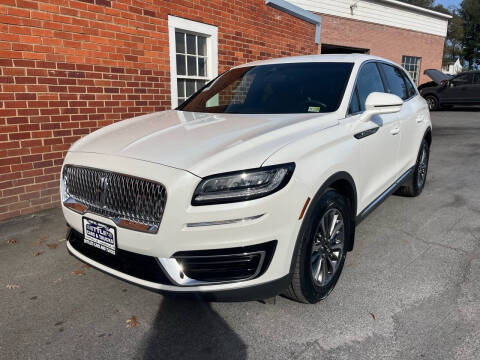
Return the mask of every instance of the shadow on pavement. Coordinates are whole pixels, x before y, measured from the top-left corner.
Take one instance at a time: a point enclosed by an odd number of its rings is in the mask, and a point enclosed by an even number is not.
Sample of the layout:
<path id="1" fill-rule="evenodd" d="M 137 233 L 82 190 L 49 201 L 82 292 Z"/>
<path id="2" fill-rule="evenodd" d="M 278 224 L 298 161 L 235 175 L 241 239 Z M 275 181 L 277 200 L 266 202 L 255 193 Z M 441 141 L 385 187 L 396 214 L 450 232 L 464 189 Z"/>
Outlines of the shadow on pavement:
<path id="1" fill-rule="evenodd" d="M 215 311 L 211 308 L 209 303 L 185 299 L 173 298 L 163 298 L 151 330 L 144 340 L 143 348 L 145 349 L 142 359 L 247 359 L 246 346 L 242 340 Z"/>

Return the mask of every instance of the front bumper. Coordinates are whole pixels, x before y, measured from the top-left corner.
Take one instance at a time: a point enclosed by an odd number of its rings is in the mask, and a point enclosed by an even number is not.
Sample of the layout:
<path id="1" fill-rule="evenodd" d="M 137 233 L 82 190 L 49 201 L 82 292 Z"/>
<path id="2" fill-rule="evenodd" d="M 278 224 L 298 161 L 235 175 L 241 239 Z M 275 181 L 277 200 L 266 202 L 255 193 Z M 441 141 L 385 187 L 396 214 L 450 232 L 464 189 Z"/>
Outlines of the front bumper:
<path id="1" fill-rule="evenodd" d="M 84 166 L 135 176 L 140 176 L 164 184 L 168 194 L 162 221 L 156 234 L 141 232 L 116 226 L 113 220 L 88 211 L 83 216 L 116 227 L 118 250 L 159 260 L 164 268 L 168 266 L 174 256 L 179 254 L 188 255 L 192 252 L 213 252 L 226 249 L 252 247 L 276 241 L 274 252 L 266 267 L 252 277 L 243 277 L 239 280 L 191 282 L 178 276 L 167 276 L 167 281 L 130 274 L 91 258 L 77 249 L 69 241 L 67 245 L 70 253 L 79 259 L 98 269 L 117 277 L 155 291 L 183 294 L 222 294 L 222 298 L 238 298 L 230 294 L 237 293 L 239 298 L 253 298 L 247 295 L 252 288 L 256 291 L 255 299 L 264 298 L 279 292 L 287 286 L 293 252 L 301 222 L 298 217 L 308 196 L 304 186 L 293 177 L 287 186 L 278 192 L 263 198 L 239 203 L 199 206 L 191 206 L 193 192 L 201 179 L 186 171 L 139 160 L 103 154 L 69 152 L 65 160 L 65 164 Z M 83 233 L 82 215 L 63 205 L 63 212 L 68 225 L 79 234 Z M 237 219 L 247 219 L 247 221 L 233 221 Z M 214 295 L 213 299 L 220 298 Z"/>
<path id="2" fill-rule="evenodd" d="M 112 256 L 88 245 L 83 245 L 83 235 L 71 228 L 67 231 L 67 248 L 70 254 L 85 263 L 103 272 L 125 281 L 155 292 L 170 295 L 199 298 L 209 301 L 243 301 L 264 299 L 272 297 L 283 291 L 291 283 L 288 275 L 276 280 L 258 285 L 248 286 L 237 289 L 212 290 L 210 286 L 207 291 L 197 287 L 181 287 L 175 286 L 168 272 L 156 258 L 124 251 L 119 249 L 117 256 Z M 260 265 L 260 271 L 266 270 L 273 255 L 273 250 Z"/>

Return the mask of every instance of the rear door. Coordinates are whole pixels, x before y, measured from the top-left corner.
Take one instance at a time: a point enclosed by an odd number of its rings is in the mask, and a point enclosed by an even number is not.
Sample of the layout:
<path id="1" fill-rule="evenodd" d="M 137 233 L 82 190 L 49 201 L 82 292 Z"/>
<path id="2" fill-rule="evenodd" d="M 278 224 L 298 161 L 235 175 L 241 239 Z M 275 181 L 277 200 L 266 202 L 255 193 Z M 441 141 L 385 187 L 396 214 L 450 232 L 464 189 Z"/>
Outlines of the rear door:
<path id="1" fill-rule="evenodd" d="M 369 122 L 360 122 L 360 116 L 365 110 L 365 102 L 369 94 L 373 92 L 387 92 L 380 73 L 377 62 L 371 61 L 363 64 L 358 73 L 356 84 L 349 107 L 349 114 L 352 118 L 353 129 L 355 141 L 358 166 L 361 170 L 360 180 L 357 185 L 359 197 L 358 202 L 359 210 L 363 209 L 385 191 L 398 178 L 398 152 L 400 144 L 399 128 L 399 119 L 397 114 L 386 114 L 373 116 Z"/>
<path id="2" fill-rule="evenodd" d="M 414 163 L 416 159 L 421 139 L 423 135 L 423 125 L 425 125 L 425 112 L 427 111 L 424 102 L 417 98 L 417 92 L 404 70 L 391 64 L 381 63 L 380 67 L 387 85 L 387 91 L 400 97 L 404 102 L 402 109 L 398 114 L 400 125 L 400 144 L 398 156 L 399 170 L 399 176 L 408 170 Z"/>

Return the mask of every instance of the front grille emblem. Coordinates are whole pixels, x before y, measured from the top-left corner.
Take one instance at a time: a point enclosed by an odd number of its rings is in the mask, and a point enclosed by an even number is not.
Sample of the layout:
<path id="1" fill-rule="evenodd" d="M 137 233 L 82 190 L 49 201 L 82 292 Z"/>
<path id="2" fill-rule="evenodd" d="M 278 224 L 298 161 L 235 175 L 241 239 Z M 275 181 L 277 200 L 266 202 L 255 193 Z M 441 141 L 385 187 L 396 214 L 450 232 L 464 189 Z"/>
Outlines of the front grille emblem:
<path id="1" fill-rule="evenodd" d="M 95 188 L 95 191 L 96 199 L 100 205 L 104 208 L 106 207 L 106 200 L 108 189 L 108 181 L 107 177 L 101 177 L 98 182 Z"/>

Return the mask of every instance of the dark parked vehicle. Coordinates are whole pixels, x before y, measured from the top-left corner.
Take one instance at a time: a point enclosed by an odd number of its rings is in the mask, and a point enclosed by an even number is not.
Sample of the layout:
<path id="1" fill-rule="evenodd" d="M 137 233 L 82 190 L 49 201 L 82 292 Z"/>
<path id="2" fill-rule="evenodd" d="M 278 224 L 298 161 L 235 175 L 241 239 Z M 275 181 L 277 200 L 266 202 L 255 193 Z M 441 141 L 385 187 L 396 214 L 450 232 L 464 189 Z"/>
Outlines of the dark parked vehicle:
<path id="1" fill-rule="evenodd" d="M 418 89 L 427 102 L 430 110 L 437 110 L 441 108 L 448 108 L 457 105 L 480 105 L 480 71 L 464 72 L 452 77 L 452 76 L 444 74 L 438 70 L 430 69 L 423 72 L 433 80 L 419 86 Z"/>

